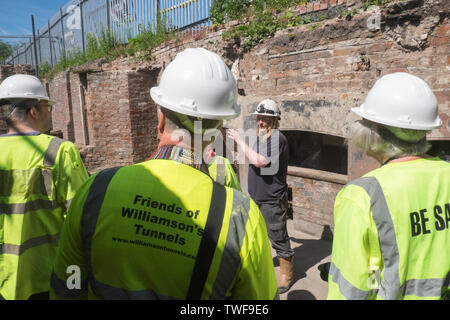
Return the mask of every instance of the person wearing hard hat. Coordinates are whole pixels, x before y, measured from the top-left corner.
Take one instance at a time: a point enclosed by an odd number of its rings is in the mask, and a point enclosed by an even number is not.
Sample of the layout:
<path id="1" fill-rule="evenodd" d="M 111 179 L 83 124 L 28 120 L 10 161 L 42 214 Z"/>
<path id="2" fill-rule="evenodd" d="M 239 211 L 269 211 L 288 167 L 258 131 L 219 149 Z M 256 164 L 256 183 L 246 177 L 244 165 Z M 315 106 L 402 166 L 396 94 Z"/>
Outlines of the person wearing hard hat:
<path id="1" fill-rule="evenodd" d="M 223 120 L 237 117 L 241 113 L 237 101 L 237 89 L 235 79 L 226 64 L 217 54 L 201 48 L 189 48 L 177 54 L 174 60 L 165 68 L 158 86 L 150 89 L 151 96 L 158 106 L 158 125 L 159 145 L 150 160 L 129 166 L 106 169 L 92 176 L 75 196 L 63 228 L 51 281 L 51 298 L 143 299 L 271 299 L 278 298 L 274 269 L 264 220 L 256 204 L 247 196 L 237 190 L 216 183 L 208 174 L 208 168 L 202 160 L 202 150 L 207 146 L 202 136 L 209 130 L 215 130 L 221 127 Z M 70 266 L 78 266 L 71 273 L 66 272 Z"/>
<path id="2" fill-rule="evenodd" d="M 436 96 L 422 79 L 407 73 L 393 73 L 381 77 L 369 92 L 363 104 L 351 110 L 363 118 L 350 126 L 348 140 L 379 162 L 382 166 L 347 184 L 337 195 L 334 208 L 334 233 L 331 263 L 328 280 L 328 299 L 449 299 L 450 259 L 450 164 L 437 157 L 427 156 L 430 145 L 426 140 L 426 134 L 431 130 L 441 127 Z"/>
<path id="3" fill-rule="evenodd" d="M 76 191 L 89 177 L 80 156 L 79 152 L 73 143 L 45 134 L 51 127 L 51 111 L 55 102 L 50 100 L 45 89 L 37 77 L 29 75 L 16 74 L 7 78 L 0 84 L 0 104 L 7 108 L 6 113 L 7 133 L 0 136 L 0 282 L 0 299 L 48 299 L 52 266 L 63 221 L 70 203 Z"/>
<path id="4" fill-rule="evenodd" d="M 271 243 L 277 254 L 280 265 L 280 274 L 278 280 L 278 287 L 279 293 L 285 293 L 293 283 L 293 264 L 294 252 L 290 244 L 290 240 L 287 229 L 288 190 L 287 181 L 288 155 L 288 147 L 286 137 L 278 130 L 281 113 L 276 102 L 272 100 L 267 99 L 260 102 L 253 114 L 257 115 L 257 139 L 251 148 L 236 130 L 229 129 L 227 133 L 228 137 L 235 141 L 242 150 L 249 162 L 248 183 L 248 191 L 253 200 L 257 203 L 265 219 L 269 236 Z"/>

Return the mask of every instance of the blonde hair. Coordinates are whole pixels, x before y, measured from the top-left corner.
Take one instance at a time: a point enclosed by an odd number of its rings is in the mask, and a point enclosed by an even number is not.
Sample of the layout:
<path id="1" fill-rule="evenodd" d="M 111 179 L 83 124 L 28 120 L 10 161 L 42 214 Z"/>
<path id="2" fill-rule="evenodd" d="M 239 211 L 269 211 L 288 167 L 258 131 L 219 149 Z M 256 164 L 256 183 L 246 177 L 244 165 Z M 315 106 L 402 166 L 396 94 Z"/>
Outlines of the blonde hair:
<path id="1" fill-rule="evenodd" d="M 431 144 L 427 142 L 425 136 L 428 131 L 420 130 L 404 129 L 400 131 L 407 136 L 408 132 L 412 137 L 423 136 L 423 138 L 416 142 L 408 142 L 398 138 L 387 128 L 383 125 L 363 119 L 355 122 L 350 126 L 347 138 L 347 143 L 351 143 L 368 153 L 375 155 L 377 159 L 389 159 L 408 156 L 424 155 L 431 147 Z"/>
<path id="2" fill-rule="evenodd" d="M 268 139 L 272 133 L 273 128 L 274 129 L 278 129 L 279 127 L 279 121 L 277 117 L 275 117 L 265 116 L 267 120 L 268 129 L 266 134 L 265 139 Z M 259 128 L 257 128 L 257 133 L 259 136 Z"/>

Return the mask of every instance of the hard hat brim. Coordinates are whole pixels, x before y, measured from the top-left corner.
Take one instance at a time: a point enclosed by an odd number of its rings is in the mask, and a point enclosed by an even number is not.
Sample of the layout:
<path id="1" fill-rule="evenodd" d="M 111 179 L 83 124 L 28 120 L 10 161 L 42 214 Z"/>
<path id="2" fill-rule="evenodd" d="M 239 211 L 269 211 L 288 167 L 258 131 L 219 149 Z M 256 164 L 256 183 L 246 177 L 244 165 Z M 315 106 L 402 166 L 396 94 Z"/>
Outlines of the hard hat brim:
<path id="1" fill-rule="evenodd" d="M 438 118 L 433 124 L 422 125 L 418 124 L 411 124 L 383 119 L 376 116 L 367 114 L 364 110 L 364 104 L 360 105 L 362 106 L 352 108 L 351 111 L 363 118 L 369 120 L 373 122 L 400 128 L 418 130 L 430 130 L 440 128 L 443 122 Z"/>
<path id="2" fill-rule="evenodd" d="M 239 116 L 241 111 L 239 105 L 237 104 L 234 105 L 233 112 L 226 114 L 217 114 L 215 115 L 203 113 L 200 111 L 194 109 L 190 110 L 186 107 L 182 107 L 181 104 L 175 104 L 164 100 L 164 96 L 159 88 L 160 87 L 153 87 L 150 91 L 150 95 L 153 101 L 160 106 L 175 112 L 186 115 L 205 119 L 218 120 L 228 120 L 233 119 Z"/>
<path id="3" fill-rule="evenodd" d="M 279 120 L 281 120 L 281 117 L 278 115 L 263 113 L 259 113 L 256 111 L 251 114 L 256 115 L 261 115 L 271 117 L 275 117 Z"/>
<path id="4" fill-rule="evenodd" d="M 38 96 L 26 96 L 28 97 L 20 96 L 8 96 L 0 99 L 0 104 L 6 104 L 11 102 L 11 100 L 23 100 L 21 101 L 28 100 L 42 100 L 49 101 L 47 102 L 51 105 L 58 103 L 54 100 L 49 99 L 48 97 Z"/>

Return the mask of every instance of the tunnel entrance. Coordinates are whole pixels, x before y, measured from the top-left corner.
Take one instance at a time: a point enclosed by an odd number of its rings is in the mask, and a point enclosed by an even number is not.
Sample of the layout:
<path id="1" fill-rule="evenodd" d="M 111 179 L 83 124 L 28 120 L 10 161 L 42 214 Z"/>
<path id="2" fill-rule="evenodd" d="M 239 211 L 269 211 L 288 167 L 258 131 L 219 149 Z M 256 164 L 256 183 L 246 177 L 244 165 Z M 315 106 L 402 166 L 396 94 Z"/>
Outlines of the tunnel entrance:
<path id="1" fill-rule="evenodd" d="M 348 157 L 347 146 L 344 138 L 336 136 L 319 133 L 295 130 L 286 130 L 281 132 L 287 137 L 289 149 L 289 166 L 301 167 L 347 175 L 347 165 Z"/>

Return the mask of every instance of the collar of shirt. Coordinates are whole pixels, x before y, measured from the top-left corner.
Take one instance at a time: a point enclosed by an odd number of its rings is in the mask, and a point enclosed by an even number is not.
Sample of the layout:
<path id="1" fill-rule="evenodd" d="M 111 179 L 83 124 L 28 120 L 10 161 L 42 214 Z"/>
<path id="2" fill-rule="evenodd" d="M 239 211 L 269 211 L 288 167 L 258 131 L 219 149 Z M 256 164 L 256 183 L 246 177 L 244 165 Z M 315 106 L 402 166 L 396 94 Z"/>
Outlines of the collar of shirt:
<path id="1" fill-rule="evenodd" d="M 40 132 L 34 131 L 33 132 L 29 132 L 23 133 L 23 132 L 7 134 L 0 135 L 0 137 L 4 137 L 21 136 L 36 136 L 40 134 Z"/>
<path id="2" fill-rule="evenodd" d="M 155 159 L 162 159 L 171 160 L 183 163 L 193 167 L 209 175 L 207 165 L 202 161 L 202 157 L 189 149 L 171 145 L 166 145 L 161 147 L 155 152 L 150 156 L 148 160 Z"/>

